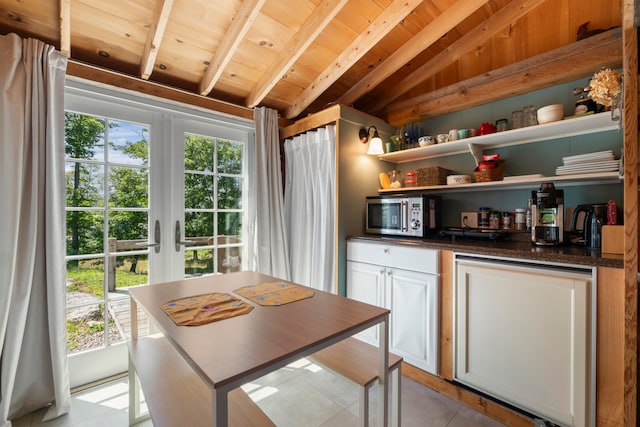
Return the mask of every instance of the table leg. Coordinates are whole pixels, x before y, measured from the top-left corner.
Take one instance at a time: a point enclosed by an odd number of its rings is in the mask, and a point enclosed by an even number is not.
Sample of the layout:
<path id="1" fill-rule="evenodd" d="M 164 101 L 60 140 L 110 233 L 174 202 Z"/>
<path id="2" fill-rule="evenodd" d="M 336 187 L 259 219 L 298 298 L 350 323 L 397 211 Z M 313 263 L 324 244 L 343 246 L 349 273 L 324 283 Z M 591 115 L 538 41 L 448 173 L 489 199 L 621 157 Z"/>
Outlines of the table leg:
<path id="1" fill-rule="evenodd" d="M 227 390 L 212 389 L 212 408 L 213 414 L 212 419 L 213 423 L 213 427 L 228 427 L 228 395 Z"/>
<path id="2" fill-rule="evenodd" d="M 384 318 L 379 327 L 379 403 L 379 416 L 381 421 L 380 425 L 387 427 L 388 425 L 388 404 L 389 400 L 388 385 L 388 350 L 389 340 L 388 336 L 389 320 L 389 315 L 387 314 Z"/>
<path id="3" fill-rule="evenodd" d="M 138 328 L 137 309 L 137 305 L 136 301 L 132 298 L 130 298 L 130 328 L 131 340 L 134 341 L 138 339 Z"/>
<path id="4" fill-rule="evenodd" d="M 140 413 L 140 386 L 138 378 L 136 374 L 135 367 L 133 362 L 129 356 L 128 384 L 129 382 L 129 426 L 136 424 L 142 420 Z"/>

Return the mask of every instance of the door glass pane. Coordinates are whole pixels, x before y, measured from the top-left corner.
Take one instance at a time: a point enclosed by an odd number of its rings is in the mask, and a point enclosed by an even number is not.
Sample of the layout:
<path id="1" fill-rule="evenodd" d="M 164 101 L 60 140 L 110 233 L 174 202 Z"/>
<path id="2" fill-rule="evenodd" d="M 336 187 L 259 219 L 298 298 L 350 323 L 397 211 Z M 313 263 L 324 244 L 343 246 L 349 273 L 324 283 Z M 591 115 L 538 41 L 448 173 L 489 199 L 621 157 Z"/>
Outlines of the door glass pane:
<path id="1" fill-rule="evenodd" d="M 103 246 L 104 210 L 96 211 L 68 208 L 66 214 L 66 252 L 67 256 L 94 254 L 103 252 Z"/>
<path id="2" fill-rule="evenodd" d="M 244 144 L 238 142 L 219 140 L 217 145 L 218 149 L 218 156 L 217 169 L 220 174 L 228 174 L 241 175 L 243 170 L 243 166 Z"/>
<path id="3" fill-rule="evenodd" d="M 200 173 L 187 172 L 185 175 L 185 188 L 190 189 L 185 192 L 185 207 L 189 209 L 213 209 L 214 193 L 214 178 L 213 176 Z"/>
<path id="4" fill-rule="evenodd" d="M 184 270 L 187 277 L 197 275 L 216 273 L 227 273 L 241 270 L 242 266 L 242 229 L 241 224 L 243 204 L 244 156 L 245 147 L 244 143 L 189 133 L 185 133 L 184 140 L 185 148 L 184 155 L 185 237 L 193 243 L 184 249 Z M 231 240 L 236 247 L 226 248 Z"/>
<path id="5" fill-rule="evenodd" d="M 123 302 L 129 303 L 128 295 L 123 291 L 129 286 L 148 283 L 148 249 L 138 244 L 148 242 L 149 200 L 149 126 L 78 113 L 66 112 L 65 117 L 66 186 L 67 254 L 67 317 L 68 349 L 70 353 L 107 347 L 124 339 L 122 332 L 129 320 L 129 309 L 116 310 Z"/>
<path id="6" fill-rule="evenodd" d="M 218 235 L 228 237 L 237 243 L 242 243 L 242 212 L 223 212 L 218 215 Z"/>
<path id="7" fill-rule="evenodd" d="M 83 304 L 102 300 L 104 296 L 104 282 L 105 278 L 104 269 L 104 257 L 91 258 L 67 261 L 67 285 L 66 283 L 67 298 L 71 297 L 72 306 L 76 304 Z M 71 302 L 68 298 L 67 302 Z"/>
<path id="8" fill-rule="evenodd" d="M 242 177 L 235 177 L 223 176 L 218 178 L 218 209 L 240 209 L 242 206 Z"/>
<path id="9" fill-rule="evenodd" d="M 185 275 L 190 276 L 197 276 L 214 273 L 216 271 L 214 263 L 213 253 L 213 249 L 207 249 L 193 250 L 189 247 L 185 249 L 184 257 L 185 259 Z"/>

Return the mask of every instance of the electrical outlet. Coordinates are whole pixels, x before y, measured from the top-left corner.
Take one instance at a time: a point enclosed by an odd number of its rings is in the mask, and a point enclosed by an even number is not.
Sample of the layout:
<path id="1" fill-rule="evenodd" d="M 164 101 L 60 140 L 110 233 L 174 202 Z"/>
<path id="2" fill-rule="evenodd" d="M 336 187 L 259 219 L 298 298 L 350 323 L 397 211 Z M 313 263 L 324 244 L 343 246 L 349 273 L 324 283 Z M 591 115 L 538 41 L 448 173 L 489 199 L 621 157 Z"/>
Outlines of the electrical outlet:
<path id="1" fill-rule="evenodd" d="M 466 228 L 478 228 L 478 212 L 461 212 L 461 227 Z"/>

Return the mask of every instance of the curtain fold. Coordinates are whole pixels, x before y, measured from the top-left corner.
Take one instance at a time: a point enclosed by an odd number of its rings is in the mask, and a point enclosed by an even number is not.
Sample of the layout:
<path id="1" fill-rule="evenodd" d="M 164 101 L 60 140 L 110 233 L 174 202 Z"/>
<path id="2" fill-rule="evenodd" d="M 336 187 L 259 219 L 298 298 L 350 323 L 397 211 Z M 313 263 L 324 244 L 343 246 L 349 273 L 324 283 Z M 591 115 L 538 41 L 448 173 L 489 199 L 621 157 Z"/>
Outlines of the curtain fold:
<path id="1" fill-rule="evenodd" d="M 285 140 L 286 173 L 285 188 L 285 217 L 290 254 L 291 279 L 295 282 L 307 285 L 320 290 L 335 292 L 335 241 L 336 237 L 335 224 L 336 210 L 335 167 L 335 124 Z"/>
<path id="2" fill-rule="evenodd" d="M 21 39 L 15 33 L 0 37 L 0 84 L 3 94 L 0 104 L 0 193 L 3 197 L 0 207 L 0 329 L 0 426 L 12 426 L 9 420 L 50 404 L 45 420 L 54 418 L 69 411 L 70 399 L 66 345 L 65 302 L 65 210 L 64 139 L 64 83 L 67 60 L 66 56 L 52 47 L 34 39 Z"/>
<path id="3" fill-rule="evenodd" d="M 255 207 L 253 211 L 254 218 L 249 222 L 255 226 L 253 239 L 254 255 L 253 265 L 258 272 L 278 277 L 290 281 L 289 254 L 285 232 L 283 205 L 283 192 L 281 168 L 277 111 L 261 107 L 254 109 L 254 119 L 256 134 L 256 170 L 254 184 Z"/>

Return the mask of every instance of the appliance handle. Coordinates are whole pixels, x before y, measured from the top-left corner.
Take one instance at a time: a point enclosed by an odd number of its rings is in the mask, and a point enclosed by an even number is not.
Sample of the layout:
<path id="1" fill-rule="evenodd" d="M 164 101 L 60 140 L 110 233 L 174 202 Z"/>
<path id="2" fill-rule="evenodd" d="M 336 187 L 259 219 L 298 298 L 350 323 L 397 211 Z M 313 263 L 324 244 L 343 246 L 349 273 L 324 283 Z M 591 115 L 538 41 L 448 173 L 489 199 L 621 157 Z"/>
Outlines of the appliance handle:
<path id="1" fill-rule="evenodd" d="M 591 205 L 577 205 L 573 212 L 571 224 L 569 233 L 577 235 L 584 233 L 587 227 L 587 224 L 589 213 L 592 209 Z M 584 214 L 583 220 L 581 224 L 578 223 L 578 218 L 580 213 Z"/>
<path id="2" fill-rule="evenodd" d="M 409 211 L 408 207 L 409 203 L 408 200 L 402 200 L 401 203 L 401 229 L 403 232 L 408 230 L 409 215 Z"/>

